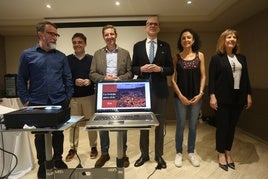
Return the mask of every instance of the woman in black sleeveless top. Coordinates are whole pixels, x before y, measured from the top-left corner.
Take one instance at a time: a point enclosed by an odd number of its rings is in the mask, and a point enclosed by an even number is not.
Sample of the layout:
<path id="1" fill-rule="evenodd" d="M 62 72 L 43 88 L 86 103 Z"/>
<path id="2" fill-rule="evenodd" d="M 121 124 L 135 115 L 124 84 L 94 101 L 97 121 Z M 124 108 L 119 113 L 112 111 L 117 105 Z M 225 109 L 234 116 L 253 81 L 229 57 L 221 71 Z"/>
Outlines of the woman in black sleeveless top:
<path id="1" fill-rule="evenodd" d="M 197 122 L 202 102 L 202 97 L 205 86 L 205 66 L 204 57 L 203 53 L 199 52 L 200 43 L 198 35 L 194 31 L 190 29 L 184 29 L 181 33 L 178 42 L 178 48 L 180 52 L 173 58 L 174 68 L 174 73 L 171 80 L 175 94 L 174 99 L 174 103 L 177 123 L 176 128 L 176 149 L 175 166 L 180 167 L 182 166 L 182 152 L 184 127 L 186 119 L 187 113 L 188 111 L 189 120 L 189 124 L 188 143 L 187 147 L 188 157 L 193 166 L 197 167 L 200 165 L 198 157 L 194 154 L 196 137 Z"/>

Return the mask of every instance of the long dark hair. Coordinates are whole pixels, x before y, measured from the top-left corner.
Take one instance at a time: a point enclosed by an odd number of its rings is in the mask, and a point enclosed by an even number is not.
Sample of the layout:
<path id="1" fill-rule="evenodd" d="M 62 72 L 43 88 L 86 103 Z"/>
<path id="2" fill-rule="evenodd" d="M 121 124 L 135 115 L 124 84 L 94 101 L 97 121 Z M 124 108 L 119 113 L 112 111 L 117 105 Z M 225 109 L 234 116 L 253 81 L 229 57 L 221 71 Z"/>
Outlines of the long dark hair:
<path id="1" fill-rule="evenodd" d="M 193 45 L 192 46 L 192 50 L 193 52 L 197 52 L 200 48 L 201 44 L 201 42 L 197 33 L 191 29 L 187 28 L 185 29 L 183 29 L 180 34 L 178 39 L 177 46 L 177 47 L 180 52 L 183 51 L 183 48 L 181 44 L 181 38 L 183 33 L 186 32 L 190 32 L 188 33 L 192 34 L 194 41 Z"/>

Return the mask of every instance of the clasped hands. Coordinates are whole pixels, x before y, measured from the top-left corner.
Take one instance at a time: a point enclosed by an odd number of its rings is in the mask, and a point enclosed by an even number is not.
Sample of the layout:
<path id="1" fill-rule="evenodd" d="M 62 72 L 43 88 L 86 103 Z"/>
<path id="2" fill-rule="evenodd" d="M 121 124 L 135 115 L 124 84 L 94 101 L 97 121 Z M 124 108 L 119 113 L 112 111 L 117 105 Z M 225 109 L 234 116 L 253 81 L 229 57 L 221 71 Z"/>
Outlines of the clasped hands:
<path id="1" fill-rule="evenodd" d="M 182 103 L 187 106 L 188 105 L 194 105 L 198 103 L 198 101 L 203 97 L 201 96 L 203 95 L 199 94 L 195 96 L 191 99 L 190 100 L 186 98 L 186 97 L 182 95 L 179 97 Z"/>
<path id="2" fill-rule="evenodd" d="M 89 86 L 91 82 L 89 79 L 85 79 L 77 78 L 75 81 L 75 85 L 78 86 Z"/>
<path id="3" fill-rule="evenodd" d="M 119 80 L 120 78 L 119 77 L 115 75 L 107 74 L 104 78 L 104 80 Z"/>
<path id="4" fill-rule="evenodd" d="M 141 66 L 140 70 L 142 71 L 140 72 L 145 72 L 149 73 L 156 72 L 161 72 L 162 68 L 159 66 L 155 64 L 146 64 L 142 66 Z"/>

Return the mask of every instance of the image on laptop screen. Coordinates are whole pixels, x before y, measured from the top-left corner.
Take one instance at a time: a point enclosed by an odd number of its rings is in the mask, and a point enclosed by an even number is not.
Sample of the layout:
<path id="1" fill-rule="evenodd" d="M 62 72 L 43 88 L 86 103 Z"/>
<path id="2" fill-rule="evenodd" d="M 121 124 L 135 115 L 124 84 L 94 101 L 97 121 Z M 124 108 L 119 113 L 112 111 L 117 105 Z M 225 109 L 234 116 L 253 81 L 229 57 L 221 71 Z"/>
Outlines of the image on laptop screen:
<path id="1" fill-rule="evenodd" d="M 114 111 L 118 112 L 133 111 L 147 111 L 151 110 L 151 102 L 150 89 L 150 85 L 149 81 L 115 81 L 111 82 L 103 81 L 105 82 L 100 82 L 97 84 L 96 109 L 97 112 L 110 112 Z"/>

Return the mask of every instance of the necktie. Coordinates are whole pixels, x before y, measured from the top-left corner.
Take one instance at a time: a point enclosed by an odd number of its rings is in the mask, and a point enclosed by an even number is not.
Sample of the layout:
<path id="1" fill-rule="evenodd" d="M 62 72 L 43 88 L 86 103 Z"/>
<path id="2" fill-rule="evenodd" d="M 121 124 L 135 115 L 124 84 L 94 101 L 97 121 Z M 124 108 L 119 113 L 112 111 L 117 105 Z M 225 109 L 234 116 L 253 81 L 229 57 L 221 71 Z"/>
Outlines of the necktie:
<path id="1" fill-rule="evenodd" d="M 154 41 L 150 41 L 149 55 L 150 64 L 151 63 L 152 63 L 154 59 Z"/>

